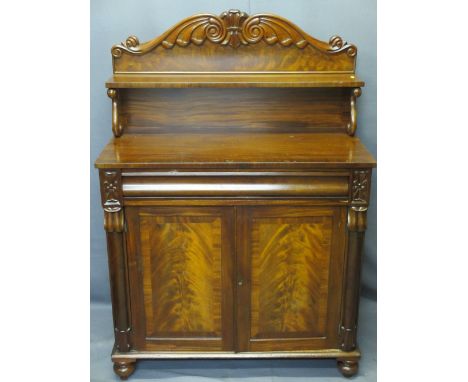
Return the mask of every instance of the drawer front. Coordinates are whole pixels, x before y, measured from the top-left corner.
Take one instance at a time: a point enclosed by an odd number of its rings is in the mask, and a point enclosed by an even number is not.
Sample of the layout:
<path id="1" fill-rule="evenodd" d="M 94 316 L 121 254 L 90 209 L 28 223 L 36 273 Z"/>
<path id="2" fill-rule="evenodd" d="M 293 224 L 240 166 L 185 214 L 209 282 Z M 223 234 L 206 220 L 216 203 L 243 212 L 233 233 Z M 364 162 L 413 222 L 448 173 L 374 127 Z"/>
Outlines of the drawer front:
<path id="1" fill-rule="evenodd" d="M 145 197 L 184 196 L 227 196 L 231 197 L 242 196 L 285 196 L 308 197 L 348 197 L 349 178 L 347 173 L 227 173 L 208 174 L 204 173 L 197 174 L 189 173 L 123 173 L 123 193 L 125 197 L 136 197 L 141 196 Z"/>

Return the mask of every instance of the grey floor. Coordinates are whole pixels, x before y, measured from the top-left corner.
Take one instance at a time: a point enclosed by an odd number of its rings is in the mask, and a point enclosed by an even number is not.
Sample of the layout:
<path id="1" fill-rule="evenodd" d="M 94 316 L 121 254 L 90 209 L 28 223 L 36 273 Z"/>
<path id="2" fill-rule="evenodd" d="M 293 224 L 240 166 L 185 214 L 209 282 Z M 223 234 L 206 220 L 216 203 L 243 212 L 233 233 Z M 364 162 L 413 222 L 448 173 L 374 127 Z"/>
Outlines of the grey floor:
<path id="1" fill-rule="evenodd" d="M 346 381 L 336 369 L 336 362 L 332 360 L 198 360 L 175 360 L 173 361 L 140 361 L 134 374 L 128 380 L 133 382 L 150 381 L 193 382 L 220 381 L 238 382 L 242 381 L 269 382 L 338 381 Z M 96 382 L 119 381 L 120 379 L 113 373 L 110 355 L 113 344 L 112 314 L 110 304 L 91 303 L 91 381 Z M 367 298 L 362 298 L 360 309 L 359 336 L 359 344 L 363 355 L 360 364 L 360 371 L 352 380 L 358 382 L 377 381 L 376 364 L 376 302 Z"/>

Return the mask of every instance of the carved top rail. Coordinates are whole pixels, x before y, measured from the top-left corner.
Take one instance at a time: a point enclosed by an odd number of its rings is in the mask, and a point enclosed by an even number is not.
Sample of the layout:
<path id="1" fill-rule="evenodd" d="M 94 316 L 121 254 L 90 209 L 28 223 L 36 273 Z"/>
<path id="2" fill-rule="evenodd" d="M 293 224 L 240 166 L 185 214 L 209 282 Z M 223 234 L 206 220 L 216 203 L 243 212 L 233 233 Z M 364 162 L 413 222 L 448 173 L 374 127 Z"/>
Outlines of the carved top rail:
<path id="1" fill-rule="evenodd" d="M 289 21 L 279 16 L 267 14 L 258 14 L 250 16 L 238 10 L 230 10 L 218 16 L 211 14 L 200 14 L 186 18 L 155 39 L 141 44 L 136 36 L 129 36 L 126 41 L 111 48 L 114 77 L 107 83 L 107 87 L 156 87 L 158 82 L 164 87 L 179 87 L 183 83 L 197 83 L 201 86 L 215 86 L 221 83 L 235 85 L 240 83 L 264 86 L 292 83 L 299 87 L 302 82 L 309 86 L 314 86 L 314 77 L 317 81 L 317 85 L 354 87 L 364 85 L 355 76 L 357 47 L 348 43 L 338 36 L 332 36 L 328 42 L 317 40 Z M 254 76 L 269 76 L 276 75 L 274 79 L 260 77 L 257 81 Z M 219 81 L 206 79 L 214 76 L 223 77 Z M 246 77 L 242 79 L 231 77 L 240 74 Z M 175 81 L 174 77 L 183 78 Z M 132 76 L 135 80 L 132 86 Z"/>

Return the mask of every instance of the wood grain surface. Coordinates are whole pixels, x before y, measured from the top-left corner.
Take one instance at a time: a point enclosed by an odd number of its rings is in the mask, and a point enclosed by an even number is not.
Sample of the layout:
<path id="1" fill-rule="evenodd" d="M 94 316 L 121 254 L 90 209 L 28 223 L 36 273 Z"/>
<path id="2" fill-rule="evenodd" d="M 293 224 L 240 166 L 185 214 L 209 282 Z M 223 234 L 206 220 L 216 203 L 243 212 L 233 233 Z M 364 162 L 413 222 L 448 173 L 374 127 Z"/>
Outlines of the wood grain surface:
<path id="1" fill-rule="evenodd" d="M 132 313 L 136 348 L 140 350 L 228 350 L 232 349 L 233 333 L 233 308 L 232 293 L 233 251 L 231 239 L 228 234 L 231 230 L 233 209 L 218 207 L 186 207 L 182 208 L 154 207 L 127 207 L 128 230 L 130 238 L 128 252 L 131 283 L 134 287 L 132 291 Z"/>
<path id="2" fill-rule="evenodd" d="M 243 351 L 298 351 L 325 348 L 332 348 L 336 346 L 340 316 L 341 280 L 343 269 L 345 241 L 343 220 L 347 209 L 336 207 L 315 207 L 265 206 L 263 207 L 245 207 L 237 209 L 237 225 L 238 271 L 243 281 L 237 295 L 238 315 L 238 347 Z"/>
<path id="3" fill-rule="evenodd" d="M 252 133 L 230 134 L 214 133 L 208 134 L 137 134 L 133 135 L 125 134 L 120 138 L 112 139 L 95 162 L 97 168 L 168 168 L 172 169 L 183 168 L 222 168 L 226 169 L 239 168 L 288 168 L 292 169 L 309 168 L 334 168 L 375 167 L 375 161 L 358 138 L 352 138 L 344 134 L 324 134 L 320 133 L 308 134 L 270 134 Z"/>
<path id="4" fill-rule="evenodd" d="M 252 224 L 252 279 L 251 334 L 253 338 L 297 337 L 304 336 L 316 337 L 325 335 L 325 324 L 327 309 L 328 285 L 328 268 L 331 252 L 332 217 L 277 218 L 255 218 Z"/>
<path id="5" fill-rule="evenodd" d="M 127 89 L 121 93 L 121 115 L 126 121 L 126 133 L 165 133 L 209 131 L 214 133 L 222 131 L 227 132 L 284 132 L 288 133 L 301 132 L 346 132 L 346 126 L 349 119 L 349 110 L 348 91 L 341 89 L 277 89 L 273 92 L 268 89 L 226 89 L 221 92 L 217 89 Z"/>
<path id="6" fill-rule="evenodd" d="M 144 291 L 147 331 L 148 337 L 193 336 L 220 336 L 221 328 L 221 225 L 220 218 L 210 217 L 165 217 L 143 214 L 140 221 L 141 246 L 142 250 Z"/>
<path id="7" fill-rule="evenodd" d="M 279 72 L 273 73 L 250 73 L 246 72 L 240 73 L 228 73 L 210 72 L 208 73 L 163 73 L 159 74 L 151 73 L 117 74 L 112 76 L 106 83 L 106 87 L 117 89 L 122 88 L 137 89 L 148 88 L 321 88 L 334 87 L 338 88 L 343 87 L 361 87 L 366 84 L 353 73 L 348 74 L 323 72 L 321 73 L 283 73 Z"/>
<path id="8" fill-rule="evenodd" d="M 185 47 L 176 46 L 170 50 L 158 47 L 144 55 L 129 55 L 125 54 L 115 60 L 115 73 L 182 72 L 192 71 L 197 72 L 238 72 L 247 71 L 270 72 L 280 71 L 315 72 L 354 72 L 354 59 L 342 53 L 331 58 L 325 53 L 318 51 L 312 47 L 307 47 L 302 50 L 293 47 L 271 46 L 263 42 L 253 45 L 239 47 L 235 50 L 231 48 L 218 45 L 207 41 L 203 46 L 190 45 Z"/>

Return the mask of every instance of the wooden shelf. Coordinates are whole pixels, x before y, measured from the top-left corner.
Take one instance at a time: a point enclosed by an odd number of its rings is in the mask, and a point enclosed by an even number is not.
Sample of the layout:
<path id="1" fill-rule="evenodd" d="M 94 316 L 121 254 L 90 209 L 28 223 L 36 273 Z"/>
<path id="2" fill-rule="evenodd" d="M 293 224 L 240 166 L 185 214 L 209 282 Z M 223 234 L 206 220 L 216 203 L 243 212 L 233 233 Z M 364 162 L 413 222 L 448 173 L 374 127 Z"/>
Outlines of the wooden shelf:
<path id="1" fill-rule="evenodd" d="M 99 168 L 163 168 L 167 169 L 190 168 L 221 168 L 225 169 L 234 168 L 290 168 L 293 163 L 295 168 L 338 168 L 375 167 L 375 161 L 358 138 L 350 137 L 345 134 L 329 134 L 313 133 L 291 134 L 267 134 L 257 133 L 221 134 L 207 133 L 185 134 L 161 134 L 153 135 L 145 134 L 125 135 L 111 140 L 100 155 L 95 164 Z"/>
<path id="2" fill-rule="evenodd" d="M 227 88 L 256 87 L 286 88 L 291 87 L 313 88 L 328 87 L 360 87 L 364 86 L 364 82 L 351 73 L 324 74 L 314 73 L 250 73 L 243 74 L 227 73 L 221 73 L 199 73 L 189 74 L 185 73 L 163 74 L 116 74 L 109 79 L 106 83 L 106 88 L 178 88 L 201 87 L 223 87 Z"/>

